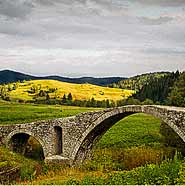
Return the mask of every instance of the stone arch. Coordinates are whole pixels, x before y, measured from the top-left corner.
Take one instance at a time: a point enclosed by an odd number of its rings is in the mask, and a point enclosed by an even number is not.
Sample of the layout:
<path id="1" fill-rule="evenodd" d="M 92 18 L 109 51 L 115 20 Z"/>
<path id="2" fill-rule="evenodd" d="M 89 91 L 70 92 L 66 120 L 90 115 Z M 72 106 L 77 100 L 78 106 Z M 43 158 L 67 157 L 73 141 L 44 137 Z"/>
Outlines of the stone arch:
<path id="1" fill-rule="evenodd" d="M 22 137 L 24 138 L 22 142 L 23 147 L 24 146 L 29 138 L 30 137 L 32 137 L 39 142 L 41 146 L 43 151 L 44 157 L 45 158 L 46 153 L 46 149 L 44 143 L 40 138 L 40 137 L 37 136 L 32 133 L 32 132 L 24 130 L 15 130 L 13 131 L 7 136 L 5 144 L 7 147 L 11 149 L 12 148 L 11 145 L 11 141 L 14 137 L 18 136 L 16 137 Z"/>
<path id="2" fill-rule="evenodd" d="M 152 111 L 145 109 L 148 107 L 144 106 L 137 106 L 135 109 L 132 105 L 131 107 L 127 106 L 129 107 L 124 107 L 116 108 L 110 111 L 106 112 L 91 123 L 84 133 L 82 135 L 72 152 L 71 156 L 74 162 L 77 163 L 81 163 L 87 158 L 91 156 L 91 153 L 92 149 L 100 139 L 107 131 L 109 129 L 115 124 L 122 119 L 130 115 L 137 113 L 145 113 L 151 115 L 160 119 L 164 122 L 168 124 L 180 137 L 185 143 L 185 135 L 173 122 L 173 121 L 168 118 L 164 113 L 163 111 L 162 115 L 159 110 L 156 112 L 150 112 Z"/>

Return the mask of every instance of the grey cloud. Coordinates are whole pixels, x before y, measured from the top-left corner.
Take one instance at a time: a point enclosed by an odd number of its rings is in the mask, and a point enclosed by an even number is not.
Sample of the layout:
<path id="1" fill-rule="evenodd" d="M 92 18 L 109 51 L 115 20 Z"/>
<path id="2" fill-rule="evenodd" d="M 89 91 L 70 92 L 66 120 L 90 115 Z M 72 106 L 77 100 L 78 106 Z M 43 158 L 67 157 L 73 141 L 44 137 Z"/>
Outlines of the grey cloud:
<path id="1" fill-rule="evenodd" d="M 15 0 L 16 1 L 8 0 L 0 0 L 0 15 L 3 15 L 10 18 L 25 18 L 31 11 L 33 7 L 33 3 L 32 5 L 31 1 L 27 1 Z"/>
<path id="2" fill-rule="evenodd" d="M 43 29 L 40 25 L 34 25 L 30 22 L 22 21 L 15 21 L 14 19 L 10 19 L 5 21 L 0 19 L 0 33 L 7 35 L 9 35 L 13 37 L 24 37 L 22 38 L 30 37 L 35 39 L 37 37 L 41 35 L 42 35 Z"/>
<path id="3" fill-rule="evenodd" d="M 171 17 L 165 17 L 153 18 L 142 17 L 138 18 L 140 21 L 142 23 L 149 25 L 158 25 L 166 23 L 171 21 L 174 19 Z"/>
<path id="4" fill-rule="evenodd" d="M 13 0 L 15 1 L 9 0 L 0 0 L 0 14 L 9 18 L 24 18 L 32 12 L 41 9 L 45 12 L 49 11 L 53 11 L 61 13 L 64 15 L 84 16 L 85 15 L 89 16 L 89 15 L 110 16 L 112 16 L 125 15 L 127 11 L 127 5 L 117 0 L 111 1 L 113 0 L 59 0 Z"/>
<path id="5" fill-rule="evenodd" d="M 36 2 L 42 5 L 56 6 L 61 8 L 60 9 L 59 11 L 64 14 L 71 15 L 79 16 L 88 15 L 86 16 L 93 15 L 106 16 L 123 15 L 125 14 L 127 10 L 127 6 L 125 4 L 121 3 L 120 4 L 118 0 L 111 1 L 111 0 L 70 0 L 55 0 L 51 1 L 47 0 L 48 1 L 40 0 Z"/>
<path id="6" fill-rule="evenodd" d="M 178 49 L 174 48 L 173 49 L 171 48 L 147 48 L 149 49 L 145 49 L 143 52 L 147 54 L 154 55 L 163 55 L 174 56 L 179 55 L 183 57 L 184 56 L 185 58 L 185 49 L 183 48 L 178 48 L 180 49 L 176 48 Z"/>
<path id="7" fill-rule="evenodd" d="M 0 68 L 11 68 L 32 73 L 62 74 L 69 73 L 65 75 L 75 74 L 88 75 L 124 75 L 133 74 L 156 70 L 169 70 L 177 68 L 181 69 L 185 68 L 184 56 L 183 51 L 185 51 L 185 32 L 184 34 L 185 23 L 182 15 L 182 20 L 177 20 L 176 16 L 178 12 L 177 4 L 184 3 L 177 0 L 175 5 L 171 0 L 166 1 L 162 0 L 105 0 L 0 0 L 0 62 Z M 141 6 L 134 2 L 139 2 L 143 5 L 148 6 Z M 163 7 L 173 5 L 173 8 Z M 105 51 L 106 55 L 102 54 L 101 50 Z M 69 55 L 65 49 L 70 50 Z M 123 54 L 119 53 L 124 50 Z M 153 7 L 154 5 L 160 7 Z"/>
<path id="8" fill-rule="evenodd" d="M 182 5 L 184 6 L 185 5 L 185 1 L 183 0 L 135 0 L 135 1 L 140 3 L 144 5 L 150 5 L 148 6 L 152 5 L 159 6 L 163 6 L 167 7 L 165 6 L 173 7 L 182 6 Z"/>

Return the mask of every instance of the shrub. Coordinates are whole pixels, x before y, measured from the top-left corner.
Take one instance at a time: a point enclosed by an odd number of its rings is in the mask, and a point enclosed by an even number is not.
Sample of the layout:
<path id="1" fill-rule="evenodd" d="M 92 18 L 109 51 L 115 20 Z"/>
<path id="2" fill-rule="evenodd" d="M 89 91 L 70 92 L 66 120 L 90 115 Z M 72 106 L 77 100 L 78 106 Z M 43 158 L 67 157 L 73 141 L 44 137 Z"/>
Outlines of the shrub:
<path id="1" fill-rule="evenodd" d="M 88 161 L 87 160 L 83 166 L 83 169 L 90 170 L 97 170 L 101 171 L 106 172 L 114 170 L 118 171 L 123 170 L 130 170 L 139 166 L 142 166 L 153 163 L 154 164 L 160 164 L 165 158 L 166 157 L 170 156 L 171 151 L 169 150 L 157 149 L 149 147 L 143 146 L 139 147 L 134 147 L 127 149 L 120 148 L 108 149 L 97 149 L 94 153 L 92 160 Z"/>
<path id="2" fill-rule="evenodd" d="M 125 171 L 118 173 L 109 175 L 106 181 L 106 184 L 117 185 L 121 184 L 124 185 L 133 185 L 137 184 L 142 185 L 148 184 L 153 185 L 160 185 L 164 184 L 173 185 L 175 184 L 178 176 L 178 174 L 180 167 L 180 161 L 178 160 L 166 160 L 160 165 L 151 164 L 149 165 L 136 168 L 130 171 Z"/>
<path id="3" fill-rule="evenodd" d="M 24 165 L 26 166 L 22 166 L 20 170 L 20 176 L 21 180 L 32 180 L 36 175 L 36 171 L 33 165 Z"/>

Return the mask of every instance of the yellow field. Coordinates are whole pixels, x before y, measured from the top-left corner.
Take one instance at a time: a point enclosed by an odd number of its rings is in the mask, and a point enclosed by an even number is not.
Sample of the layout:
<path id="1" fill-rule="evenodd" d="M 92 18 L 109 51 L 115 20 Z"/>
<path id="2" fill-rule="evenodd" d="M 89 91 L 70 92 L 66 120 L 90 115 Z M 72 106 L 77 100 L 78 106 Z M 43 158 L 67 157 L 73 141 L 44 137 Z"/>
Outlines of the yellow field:
<path id="1" fill-rule="evenodd" d="M 22 83 L 19 83 L 18 89 L 10 91 L 9 95 L 11 99 L 15 99 L 32 100 L 36 93 L 35 94 L 29 93 L 32 87 L 37 86 L 35 87 L 40 87 L 41 90 L 48 90 L 51 88 L 57 88 L 57 90 L 53 93 L 49 93 L 50 98 L 62 98 L 64 94 L 69 95 L 67 94 L 71 93 L 73 97 L 73 101 L 74 99 L 83 100 L 88 100 L 93 98 L 96 100 L 105 100 L 107 99 L 116 101 L 117 100 L 125 99 L 133 94 L 134 91 L 115 88 L 111 88 L 98 86 L 89 84 L 79 84 L 67 83 L 54 80 L 34 80 L 30 81 L 26 81 Z"/>

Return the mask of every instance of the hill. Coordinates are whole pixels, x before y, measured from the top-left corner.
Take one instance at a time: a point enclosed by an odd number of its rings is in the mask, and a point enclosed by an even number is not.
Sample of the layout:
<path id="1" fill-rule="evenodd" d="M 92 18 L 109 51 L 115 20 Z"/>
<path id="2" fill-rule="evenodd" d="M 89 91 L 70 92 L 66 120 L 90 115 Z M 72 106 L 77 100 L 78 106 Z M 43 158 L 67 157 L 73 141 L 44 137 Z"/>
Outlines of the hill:
<path id="1" fill-rule="evenodd" d="M 119 81 L 118 83 L 114 83 L 108 86 L 110 87 L 114 87 L 126 89 L 135 90 L 135 94 L 133 94 L 127 101 L 120 104 L 131 104 L 133 101 L 133 104 L 141 104 L 141 102 L 144 104 L 155 104 L 153 103 L 161 104 L 165 104 L 177 106 L 183 106 L 184 104 L 183 98 L 184 96 L 184 92 L 183 94 L 184 88 L 184 72 L 181 73 L 178 71 L 174 72 L 159 72 L 144 74 L 132 77 L 125 80 Z"/>
<path id="2" fill-rule="evenodd" d="M 133 90 L 139 91 L 138 90 L 142 89 L 143 86 L 147 84 L 153 79 L 160 79 L 160 78 L 165 76 L 171 73 L 169 72 L 155 72 L 153 73 L 148 73 L 140 75 L 135 76 L 127 79 L 122 80 L 117 83 L 113 83 L 109 85 L 109 87 L 118 88 Z"/>
<path id="3" fill-rule="evenodd" d="M 74 78 L 70 78 L 58 76 L 50 76 L 40 77 L 29 75 L 22 73 L 9 70 L 2 70 L 4 71 L 0 71 L 0 84 L 5 84 L 19 81 L 30 80 L 39 80 L 48 79 L 57 80 L 63 82 L 67 82 L 71 83 L 82 84 L 87 83 L 102 86 L 106 86 L 112 83 L 118 82 L 119 81 L 126 78 L 118 77 L 110 77 L 100 78 L 88 77 Z"/>
<path id="4" fill-rule="evenodd" d="M 102 101 L 103 100 L 108 100 L 106 99 L 117 101 L 117 100 L 126 99 L 127 97 L 132 95 L 133 91 L 120 89 L 116 88 L 111 88 L 94 85 L 88 84 L 77 84 L 62 82 L 54 80 L 30 80 L 32 81 L 28 81 L 13 83 L 9 84 L 1 87 L 1 96 L 5 93 L 7 98 L 8 96 L 10 100 L 15 100 L 13 101 L 20 100 L 29 101 L 33 100 L 40 99 L 46 100 L 47 98 L 48 97 L 52 99 L 56 99 L 61 100 L 65 93 L 66 97 L 70 92 L 72 95 L 73 100 L 89 100 L 93 98 L 96 100 Z"/>
<path id="5" fill-rule="evenodd" d="M 14 82 L 26 80 L 30 80 L 33 79 L 31 80 L 37 79 L 36 77 L 29 75 L 28 75 L 21 73 L 13 71 L 7 70 L 2 70 L 4 71 L 0 71 L 0 84 L 5 84 Z"/>
<path id="6" fill-rule="evenodd" d="M 143 101 L 147 99 L 151 99 L 153 102 L 157 102 L 161 104 L 165 104 L 163 103 L 169 104 L 168 101 L 168 97 L 171 91 L 173 86 L 176 81 L 179 81 L 179 75 L 180 75 L 178 71 L 176 73 L 172 72 L 172 73 L 165 74 L 162 76 L 150 78 L 147 83 L 148 84 L 143 85 L 143 86 L 134 96 L 135 98 L 141 100 L 139 101 Z"/>

